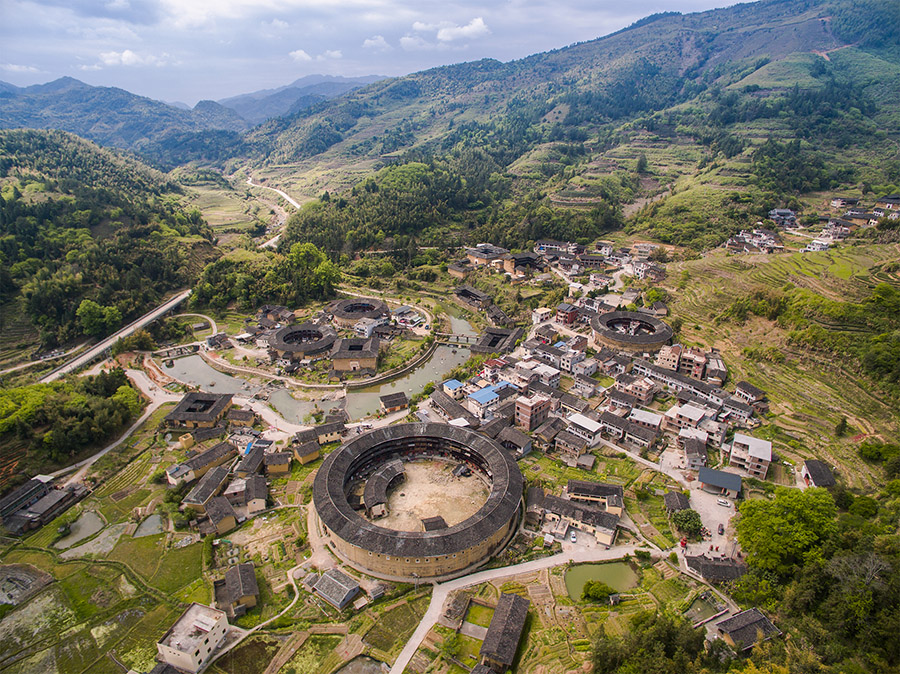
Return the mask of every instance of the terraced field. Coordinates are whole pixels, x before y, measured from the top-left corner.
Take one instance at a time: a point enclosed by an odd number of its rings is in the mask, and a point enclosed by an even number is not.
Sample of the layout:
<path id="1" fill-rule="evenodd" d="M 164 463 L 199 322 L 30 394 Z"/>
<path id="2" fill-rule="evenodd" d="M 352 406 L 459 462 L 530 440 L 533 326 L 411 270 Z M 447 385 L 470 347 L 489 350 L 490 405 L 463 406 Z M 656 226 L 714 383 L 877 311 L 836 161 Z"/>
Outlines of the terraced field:
<path id="1" fill-rule="evenodd" d="M 857 459 L 856 444 L 863 436 L 875 435 L 887 438 L 896 433 L 898 426 L 897 410 L 890 405 L 888 396 L 850 364 L 788 344 L 786 331 L 770 321 L 753 316 L 742 324 L 714 320 L 735 300 L 757 289 L 780 289 L 789 283 L 830 299 L 845 301 L 861 300 L 879 281 L 896 281 L 896 275 L 882 271 L 886 263 L 900 259 L 900 248 L 896 245 L 845 246 L 832 251 L 808 254 L 790 253 L 768 256 L 730 256 L 717 250 L 703 258 L 670 266 L 670 284 L 688 274 L 684 290 L 673 289 L 672 315 L 683 320 L 682 338 L 685 342 L 720 349 L 729 368 L 731 383 L 744 379 L 768 391 L 775 426 L 768 431 L 779 454 L 795 461 L 814 456 L 840 466 L 848 482 L 862 486 L 871 484 L 871 468 Z M 747 359 L 742 350 L 749 347 L 769 348 L 785 359 Z M 841 416 L 846 416 L 856 439 L 835 439 L 833 430 Z M 847 328 L 822 322 L 824 328 Z"/>

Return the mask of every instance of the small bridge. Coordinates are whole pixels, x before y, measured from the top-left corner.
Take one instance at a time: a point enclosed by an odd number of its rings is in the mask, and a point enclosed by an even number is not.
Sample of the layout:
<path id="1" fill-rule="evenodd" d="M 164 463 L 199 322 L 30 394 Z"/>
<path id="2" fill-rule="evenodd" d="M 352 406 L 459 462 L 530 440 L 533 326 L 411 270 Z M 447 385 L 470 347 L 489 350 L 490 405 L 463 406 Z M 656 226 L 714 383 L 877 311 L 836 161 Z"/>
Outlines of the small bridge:
<path id="1" fill-rule="evenodd" d="M 435 341 L 441 344 L 456 345 L 470 345 L 478 343 L 479 336 L 475 335 L 469 335 L 450 333 L 435 333 L 434 335 Z"/>

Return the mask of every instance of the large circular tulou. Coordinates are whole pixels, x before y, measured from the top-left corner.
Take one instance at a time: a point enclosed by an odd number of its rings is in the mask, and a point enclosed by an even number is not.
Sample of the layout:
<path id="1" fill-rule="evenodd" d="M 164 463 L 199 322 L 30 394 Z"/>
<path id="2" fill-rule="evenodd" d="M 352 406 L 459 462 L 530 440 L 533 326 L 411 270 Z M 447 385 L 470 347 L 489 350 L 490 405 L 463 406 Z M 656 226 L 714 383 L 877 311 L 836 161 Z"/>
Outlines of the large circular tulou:
<path id="1" fill-rule="evenodd" d="M 376 429 L 349 442 L 329 455 L 319 469 L 314 482 L 313 497 L 316 513 L 337 554 L 352 565 L 384 578 L 440 578 L 456 575 L 487 560 L 503 547 L 517 527 L 523 489 L 523 478 L 513 457 L 497 443 L 470 430 L 445 424 L 415 423 Z M 452 526 L 429 531 L 399 531 L 379 526 L 361 516 L 350 505 L 346 491 L 349 484 L 360 475 L 380 475 L 387 464 L 420 457 L 435 457 L 457 461 L 472 470 L 480 471 L 490 483 L 490 492 L 486 502 L 472 517 Z"/>
<path id="2" fill-rule="evenodd" d="M 378 319 L 390 315 L 390 311 L 386 303 L 380 300 L 367 298 L 351 298 L 337 302 L 331 309 L 335 323 L 342 327 L 351 327 L 360 320 L 364 318 Z"/>
<path id="3" fill-rule="evenodd" d="M 650 315 L 631 311 L 616 311 L 594 317 L 591 322 L 593 347 L 597 349 L 607 347 L 620 351 L 631 353 L 651 352 L 656 351 L 669 342 L 673 335 L 672 329 L 664 322 Z"/>

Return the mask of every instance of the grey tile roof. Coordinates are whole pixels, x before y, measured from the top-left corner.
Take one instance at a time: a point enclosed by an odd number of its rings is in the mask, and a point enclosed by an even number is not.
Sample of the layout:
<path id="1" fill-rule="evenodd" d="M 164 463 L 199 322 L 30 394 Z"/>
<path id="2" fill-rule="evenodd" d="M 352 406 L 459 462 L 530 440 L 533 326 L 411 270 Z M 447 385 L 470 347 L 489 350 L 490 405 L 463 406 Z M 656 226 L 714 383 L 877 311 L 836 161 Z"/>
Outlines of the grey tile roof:
<path id="1" fill-rule="evenodd" d="M 209 465 L 225 457 L 232 456 L 237 452 L 236 448 L 228 442 L 223 442 L 216 445 L 208 450 L 186 460 L 183 465 L 187 466 L 190 470 L 197 470 Z"/>
<path id="2" fill-rule="evenodd" d="M 188 392 L 170 413 L 166 415 L 165 420 L 169 422 L 196 422 L 213 421 L 219 417 L 231 403 L 232 394 L 216 394 L 200 392 Z"/>
<path id="3" fill-rule="evenodd" d="M 700 482 L 712 486 L 733 491 L 741 491 L 741 477 L 735 474 L 717 470 L 706 467 L 701 467 L 698 472 L 698 478 Z"/>
<path id="4" fill-rule="evenodd" d="M 685 556 L 685 560 L 688 567 L 710 582 L 722 582 L 735 580 L 745 574 L 748 571 L 746 565 L 730 560 L 726 560 L 707 558 L 701 555 L 699 556 Z"/>
<path id="5" fill-rule="evenodd" d="M 229 516 L 234 517 L 237 521 L 237 516 L 232 506 L 224 496 L 216 496 L 209 500 L 206 506 L 206 513 L 212 523 L 216 525 Z"/>
<path id="6" fill-rule="evenodd" d="M 669 491 L 664 496 L 664 502 L 667 509 L 672 512 L 689 509 L 690 505 L 688 497 L 681 492 L 677 491 Z"/>
<path id="7" fill-rule="evenodd" d="M 815 459 L 805 460 L 805 466 L 812 482 L 817 487 L 829 487 L 836 484 L 835 479 L 829 467 L 823 462 Z"/>
<path id="8" fill-rule="evenodd" d="M 245 597 L 252 596 L 258 596 L 260 593 L 253 565 L 252 563 L 243 563 L 230 567 L 225 574 L 225 601 L 230 604 L 234 603 Z"/>
<path id="9" fill-rule="evenodd" d="M 602 509 L 589 505 L 551 495 L 545 495 L 542 508 L 560 516 L 566 517 L 593 527 L 615 532 L 619 522 L 619 517 Z"/>
<path id="10" fill-rule="evenodd" d="M 338 609 L 342 609 L 359 592 L 359 586 L 357 582 L 339 569 L 333 568 L 324 573 L 314 585 L 314 591 L 327 601 Z"/>
<path id="11" fill-rule="evenodd" d="M 567 486 L 567 491 L 570 497 L 585 497 L 596 498 L 614 496 L 624 499 L 624 490 L 622 486 L 583 480 L 569 480 Z"/>
<path id="12" fill-rule="evenodd" d="M 226 466 L 222 465 L 209 470 L 198 482 L 183 499 L 182 503 L 189 505 L 197 504 L 204 505 L 212 498 L 221 487 L 228 476 L 229 470 Z"/>
<path id="13" fill-rule="evenodd" d="M 513 663 L 521 636 L 527 617 L 530 602 L 519 595 L 502 593 L 499 599 L 480 651 L 481 655 L 509 666 Z"/>
<path id="14" fill-rule="evenodd" d="M 716 624 L 716 628 L 720 633 L 729 635 L 732 640 L 743 650 L 749 650 L 761 638 L 766 640 L 781 633 L 764 614 L 755 607 L 741 612 Z"/>
<path id="15" fill-rule="evenodd" d="M 254 445 L 251 449 L 241 460 L 236 467 L 236 472 L 246 474 L 258 473 L 263 461 L 263 446 Z"/>

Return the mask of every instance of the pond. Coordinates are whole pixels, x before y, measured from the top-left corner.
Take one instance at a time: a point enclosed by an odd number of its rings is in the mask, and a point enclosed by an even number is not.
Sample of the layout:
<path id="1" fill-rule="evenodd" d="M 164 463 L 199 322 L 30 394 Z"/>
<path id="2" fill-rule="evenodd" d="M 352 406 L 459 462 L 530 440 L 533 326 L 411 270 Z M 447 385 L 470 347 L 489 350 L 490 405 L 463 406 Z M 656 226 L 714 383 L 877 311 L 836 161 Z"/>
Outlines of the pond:
<path id="1" fill-rule="evenodd" d="M 104 527 L 104 523 L 101 517 L 96 513 L 92 511 L 86 511 L 77 520 L 70 525 L 70 533 L 65 537 L 54 543 L 54 547 L 61 549 L 67 548 L 97 533 Z"/>
<path id="2" fill-rule="evenodd" d="M 688 609 L 684 613 L 685 617 L 693 623 L 709 619 L 720 611 L 714 598 L 709 596 L 709 592 L 704 592 L 693 601 Z"/>
<path id="3" fill-rule="evenodd" d="M 137 538 L 162 533 L 163 531 L 163 522 L 162 517 L 158 514 L 152 514 L 142 521 L 131 537 Z"/>
<path id="4" fill-rule="evenodd" d="M 638 579 L 637 573 L 625 561 L 600 564 L 584 564 L 573 566 L 566 571 L 565 582 L 568 593 L 572 600 L 580 600 L 582 591 L 586 582 L 590 580 L 598 580 L 609 586 L 617 592 L 623 592 L 636 586 Z"/>
<path id="5" fill-rule="evenodd" d="M 367 656 L 358 656 L 333 674 L 383 674 L 389 670 L 385 664 Z"/>
<path id="6" fill-rule="evenodd" d="M 379 397 L 392 392 L 405 392 L 410 396 L 421 391 L 429 381 L 440 382 L 452 370 L 468 360 L 470 353 L 466 347 L 439 345 L 429 360 L 404 376 L 376 386 L 349 391 L 343 400 L 301 400 L 294 397 L 288 389 L 283 388 L 272 391 L 269 396 L 269 402 L 286 421 L 299 424 L 310 423 L 305 419 L 317 410 L 330 411 L 343 406 L 352 420 L 358 420 L 378 412 L 380 405 Z M 163 365 L 163 372 L 180 382 L 197 386 L 202 390 L 217 393 L 230 393 L 236 395 L 251 396 L 263 387 L 234 376 L 216 370 L 198 355 L 191 355 L 173 360 L 171 366 Z M 454 331 L 463 334 L 475 334 L 470 324 L 462 319 L 451 318 Z M 330 396 L 335 392 L 331 390 L 323 394 Z"/>

